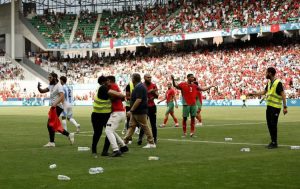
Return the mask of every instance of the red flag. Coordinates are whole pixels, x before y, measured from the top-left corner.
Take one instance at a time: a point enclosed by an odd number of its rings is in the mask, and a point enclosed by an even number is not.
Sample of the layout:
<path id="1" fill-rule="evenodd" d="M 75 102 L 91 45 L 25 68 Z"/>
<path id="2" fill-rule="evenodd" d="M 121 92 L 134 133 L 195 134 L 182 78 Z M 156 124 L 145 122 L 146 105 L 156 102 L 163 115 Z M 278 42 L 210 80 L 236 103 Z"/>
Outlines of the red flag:
<path id="1" fill-rule="evenodd" d="M 278 24 L 274 24 L 276 25 L 271 25 L 271 31 L 272 33 L 276 33 L 276 32 L 280 31 L 280 25 Z"/>
<path id="2" fill-rule="evenodd" d="M 57 131 L 59 132 L 63 132 L 64 130 L 61 124 L 59 117 L 58 117 L 56 112 L 56 108 L 52 107 L 51 107 L 48 114 L 49 122 L 50 123 L 48 123 L 50 127 L 52 127 L 55 132 Z"/>
<path id="3" fill-rule="evenodd" d="M 112 39 L 110 39 L 110 48 L 113 49 L 114 47 L 114 40 Z"/>

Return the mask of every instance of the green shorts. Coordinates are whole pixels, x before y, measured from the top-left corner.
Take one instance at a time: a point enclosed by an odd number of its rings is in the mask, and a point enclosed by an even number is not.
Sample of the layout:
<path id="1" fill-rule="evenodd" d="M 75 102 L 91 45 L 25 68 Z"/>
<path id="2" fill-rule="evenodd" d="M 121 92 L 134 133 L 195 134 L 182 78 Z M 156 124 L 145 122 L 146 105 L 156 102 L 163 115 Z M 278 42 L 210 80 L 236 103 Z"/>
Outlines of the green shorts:
<path id="1" fill-rule="evenodd" d="M 202 106 L 201 102 L 200 102 L 198 98 L 196 102 L 197 108 L 199 110 L 201 110 Z"/>
<path id="2" fill-rule="evenodd" d="M 193 105 L 191 106 L 187 105 L 183 105 L 183 117 L 189 117 L 190 114 L 191 117 L 195 117 L 197 114 L 197 105 Z"/>
<path id="3" fill-rule="evenodd" d="M 167 103 L 167 109 L 165 115 L 170 114 L 168 113 L 174 112 L 174 102 L 171 102 Z"/>

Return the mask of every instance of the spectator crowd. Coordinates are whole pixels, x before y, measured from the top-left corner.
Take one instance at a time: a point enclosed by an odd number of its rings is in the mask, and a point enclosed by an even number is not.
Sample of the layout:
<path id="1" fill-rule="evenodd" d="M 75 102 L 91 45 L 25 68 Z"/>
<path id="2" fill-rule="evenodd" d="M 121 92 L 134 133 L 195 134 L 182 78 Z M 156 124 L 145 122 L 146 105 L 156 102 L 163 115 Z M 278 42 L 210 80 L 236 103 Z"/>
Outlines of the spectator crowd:
<path id="1" fill-rule="evenodd" d="M 197 78 L 201 86 L 217 83 L 218 87 L 217 90 L 213 90 L 208 94 L 204 92 L 204 97 L 212 99 L 239 99 L 242 94 L 254 91 L 262 90 L 262 86 L 266 85 L 265 72 L 266 68 L 270 66 L 275 66 L 278 72 L 276 76 L 282 80 L 289 97 L 299 98 L 300 78 L 300 47 L 299 43 L 289 43 L 291 44 L 274 45 L 270 44 L 266 45 L 258 45 L 250 44 L 243 47 L 236 47 L 236 45 L 227 45 L 223 47 L 210 49 L 206 48 L 200 48 L 190 52 L 172 52 L 161 54 L 154 52 L 153 55 L 135 56 L 128 56 L 116 58 L 109 62 L 100 59 L 96 60 L 78 59 L 67 62 L 53 62 L 50 64 L 68 75 L 70 84 L 76 84 L 97 83 L 97 78 L 102 75 L 115 75 L 119 85 L 124 89 L 130 79 L 130 75 L 136 71 L 142 74 L 149 73 L 152 77 L 153 82 L 158 85 L 162 97 L 167 88 L 167 82 L 170 81 L 170 75 L 172 74 L 180 81 L 185 80 L 188 73 L 193 73 Z"/>
<path id="2" fill-rule="evenodd" d="M 134 9 L 119 11 L 115 9 L 107 9 L 102 12 L 99 28 L 94 28 L 99 14 L 87 11 L 89 10 L 81 11 L 79 15 L 79 22 L 75 34 L 74 42 L 91 42 L 94 29 L 98 30 L 96 34 L 97 41 L 112 38 L 122 38 L 143 37 L 154 31 L 153 35 L 157 36 L 174 34 L 193 33 L 206 31 L 223 30 L 227 30 L 235 28 L 281 24 L 289 22 L 300 22 L 300 4 L 299 0 L 288 0 L 284 1 L 270 0 L 243 0 L 238 1 L 224 0 L 203 1 L 193 0 L 173 0 L 165 4 L 161 3 L 156 3 L 151 6 L 147 6 L 142 8 L 138 6 Z M 45 38 L 53 42 L 60 43 L 68 41 L 73 28 L 76 15 L 72 14 L 50 12 L 45 14 L 34 17 L 31 22 Z"/>

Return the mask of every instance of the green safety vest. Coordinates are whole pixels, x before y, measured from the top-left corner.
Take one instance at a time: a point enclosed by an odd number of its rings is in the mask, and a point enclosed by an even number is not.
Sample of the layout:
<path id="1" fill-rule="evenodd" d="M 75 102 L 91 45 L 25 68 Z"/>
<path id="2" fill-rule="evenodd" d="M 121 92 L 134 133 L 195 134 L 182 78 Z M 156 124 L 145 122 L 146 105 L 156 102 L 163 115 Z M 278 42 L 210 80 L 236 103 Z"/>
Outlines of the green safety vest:
<path id="1" fill-rule="evenodd" d="M 268 84 L 267 99 L 267 106 L 272 106 L 270 107 L 279 108 L 279 110 L 282 106 L 282 96 L 277 94 L 276 91 L 276 87 L 277 89 L 278 84 L 280 81 L 281 80 L 277 79 L 273 82 L 272 88 L 271 86 L 271 82 L 270 80 Z"/>
<path id="2" fill-rule="evenodd" d="M 134 88 L 134 86 L 132 82 L 129 83 L 130 89 L 130 95 L 131 95 Z M 126 101 L 126 106 L 130 106 L 130 101 Z"/>
<path id="3" fill-rule="evenodd" d="M 111 113 L 112 108 L 111 105 L 112 107 L 111 101 L 110 99 L 106 100 L 100 99 L 98 97 L 98 93 L 99 87 L 98 89 L 94 96 L 93 108 L 93 112 L 98 113 Z"/>

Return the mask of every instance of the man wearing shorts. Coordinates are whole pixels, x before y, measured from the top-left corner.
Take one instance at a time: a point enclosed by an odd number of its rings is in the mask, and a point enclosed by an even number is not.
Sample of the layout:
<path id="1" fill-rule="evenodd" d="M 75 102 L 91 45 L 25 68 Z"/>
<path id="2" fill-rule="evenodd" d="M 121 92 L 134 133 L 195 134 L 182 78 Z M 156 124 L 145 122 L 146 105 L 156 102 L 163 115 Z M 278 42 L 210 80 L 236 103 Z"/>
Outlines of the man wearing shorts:
<path id="1" fill-rule="evenodd" d="M 67 130 L 67 124 L 66 119 L 72 123 L 76 128 L 76 132 L 79 133 L 80 129 L 80 123 L 79 125 L 73 117 L 72 105 L 73 103 L 73 93 L 71 88 L 66 84 L 67 80 L 68 79 L 64 76 L 61 76 L 60 78 L 60 82 L 63 87 L 64 93 L 64 99 L 65 99 L 63 104 L 64 110 L 62 114 L 62 124 L 65 130 Z"/>
<path id="2" fill-rule="evenodd" d="M 170 83 L 168 83 L 168 90 L 166 92 L 165 98 L 162 100 L 158 102 L 158 104 L 165 100 L 166 100 L 167 105 L 167 109 L 165 113 L 165 116 L 163 124 L 160 125 L 161 128 L 165 127 L 165 124 L 166 126 L 168 120 L 169 114 L 171 115 L 175 123 L 175 127 L 177 127 L 179 126 L 178 121 L 174 114 L 174 105 L 177 109 L 178 107 L 176 99 L 175 92 L 176 91 L 172 88 L 172 84 Z"/>
<path id="3" fill-rule="evenodd" d="M 193 137 L 195 132 L 195 118 L 197 114 L 197 107 L 196 102 L 197 92 L 198 90 L 203 91 L 210 89 L 210 88 L 214 86 L 210 86 L 205 88 L 201 88 L 196 85 L 193 83 L 195 79 L 194 75 L 192 74 L 188 74 L 187 77 L 187 82 L 182 82 L 177 85 L 175 82 L 174 76 L 173 75 L 171 76 L 173 84 L 174 87 L 180 90 L 181 90 L 182 94 L 183 114 L 183 122 L 182 120 L 183 128 L 183 137 L 186 137 L 186 135 L 187 119 L 190 115 L 191 119 L 191 124 L 190 137 Z"/>

